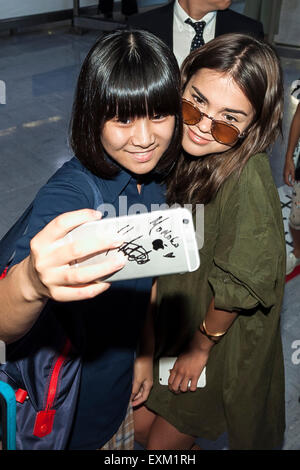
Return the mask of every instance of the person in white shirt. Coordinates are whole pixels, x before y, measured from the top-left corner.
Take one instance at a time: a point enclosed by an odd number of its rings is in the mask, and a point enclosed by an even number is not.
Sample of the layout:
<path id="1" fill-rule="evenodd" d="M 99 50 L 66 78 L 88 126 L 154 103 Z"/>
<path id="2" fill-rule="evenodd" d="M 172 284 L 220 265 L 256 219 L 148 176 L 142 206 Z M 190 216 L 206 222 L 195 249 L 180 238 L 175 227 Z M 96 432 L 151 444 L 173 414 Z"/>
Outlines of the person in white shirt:
<path id="1" fill-rule="evenodd" d="M 229 9 L 233 0 L 175 0 L 162 7 L 153 9 L 141 14 L 131 16 L 128 22 L 128 26 L 132 28 L 148 30 L 162 39 L 173 51 L 180 66 L 185 57 L 190 53 L 192 43 L 196 33 L 194 27 L 186 23 L 187 19 L 193 23 L 201 21 L 205 21 L 205 25 L 203 29 L 203 41 L 205 43 L 216 37 L 227 33 L 238 32 L 252 35 L 259 39 L 264 39 L 263 27 L 261 23 Z"/>
<path id="2" fill-rule="evenodd" d="M 223 10 L 231 5 L 231 0 L 208 1 L 208 2 L 182 0 L 176 0 L 174 4 L 173 23 L 173 51 L 180 66 L 185 58 L 190 52 L 192 42 L 195 36 L 195 30 L 192 25 L 186 23 L 186 19 L 190 18 L 192 22 L 196 22 L 201 21 L 205 22 L 203 33 L 203 38 L 205 43 L 209 41 L 215 37 L 216 19 L 217 10 L 207 11 L 210 8 L 216 8 L 217 2 Z"/>

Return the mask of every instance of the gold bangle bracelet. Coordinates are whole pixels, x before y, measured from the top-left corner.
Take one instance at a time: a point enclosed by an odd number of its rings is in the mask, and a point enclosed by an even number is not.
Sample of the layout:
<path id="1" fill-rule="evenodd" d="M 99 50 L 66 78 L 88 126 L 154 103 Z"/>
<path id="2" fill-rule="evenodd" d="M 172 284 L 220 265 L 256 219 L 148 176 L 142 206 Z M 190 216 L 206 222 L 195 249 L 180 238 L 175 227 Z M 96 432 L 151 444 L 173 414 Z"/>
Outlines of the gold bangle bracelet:
<path id="1" fill-rule="evenodd" d="M 202 325 L 205 331 L 209 336 L 218 337 L 224 336 L 226 334 L 227 330 L 223 332 L 212 333 L 208 332 L 205 321 L 205 318 L 202 323 Z"/>
<path id="2" fill-rule="evenodd" d="M 214 343 L 218 343 L 221 339 L 227 332 L 228 331 L 226 331 L 222 333 L 211 334 L 207 332 L 205 322 L 205 320 L 203 320 L 203 321 L 199 328 L 200 332 L 210 340 Z"/>

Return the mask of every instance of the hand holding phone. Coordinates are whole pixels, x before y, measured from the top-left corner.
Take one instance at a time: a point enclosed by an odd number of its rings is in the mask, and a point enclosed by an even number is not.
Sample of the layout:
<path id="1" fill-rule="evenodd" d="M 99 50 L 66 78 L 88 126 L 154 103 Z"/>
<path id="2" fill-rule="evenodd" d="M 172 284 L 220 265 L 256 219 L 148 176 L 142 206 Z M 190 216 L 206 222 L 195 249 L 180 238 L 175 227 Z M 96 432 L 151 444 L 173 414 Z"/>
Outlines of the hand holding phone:
<path id="1" fill-rule="evenodd" d="M 159 361 L 159 383 L 162 385 L 168 385 L 170 374 L 170 372 L 174 365 L 177 359 L 177 357 L 162 357 Z M 198 388 L 202 388 L 206 386 L 206 368 L 205 366 L 198 380 L 197 387 Z"/>
<path id="2" fill-rule="evenodd" d="M 112 238 L 120 238 L 125 241 L 119 248 L 113 249 L 76 261 L 77 266 L 81 266 L 100 263 L 121 252 L 127 257 L 127 262 L 121 270 L 104 279 L 109 282 L 136 278 L 151 277 L 168 274 L 190 272 L 199 268 L 200 260 L 191 212 L 184 208 L 174 208 L 165 210 L 112 218 L 107 218 L 81 225 L 70 232 L 67 236 L 73 240 L 80 239 L 95 234 L 100 230 L 103 237 Z"/>

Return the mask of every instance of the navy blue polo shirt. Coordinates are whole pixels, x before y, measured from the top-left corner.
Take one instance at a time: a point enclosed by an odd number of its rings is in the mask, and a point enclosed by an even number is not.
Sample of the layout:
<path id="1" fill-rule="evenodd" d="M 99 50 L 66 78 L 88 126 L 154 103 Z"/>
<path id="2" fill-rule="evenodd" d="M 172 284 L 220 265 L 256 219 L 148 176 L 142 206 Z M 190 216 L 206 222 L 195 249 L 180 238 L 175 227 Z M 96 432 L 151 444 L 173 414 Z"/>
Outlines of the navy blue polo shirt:
<path id="1" fill-rule="evenodd" d="M 82 374 L 76 413 L 67 449 L 87 450 L 99 448 L 110 439 L 118 429 L 125 416 L 131 393 L 134 356 L 140 330 L 142 326 L 152 284 L 152 278 L 114 282 L 108 290 L 95 298 L 76 302 L 56 303 L 57 312 L 64 324 L 71 341 L 83 358 Z M 14 264 L 19 262 L 29 254 L 29 241 L 38 232 L 52 219 L 62 213 L 84 208 L 94 208 L 95 202 L 93 192 L 81 172 L 88 172 L 77 159 L 73 158 L 59 169 L 38 193 L 35 199 L 27 233 L 19 240 L 14 260 Z M 120 200 L 122 205 L 120 216 L 124 214 L 124 200 L 128 209 L 134 204 L 142 204 L 151 210 L 151 204 L 161 205 L 164 201 L 164 186 L 150 179 L 143 186 L 140 194 L 137 189 L 137 182 L 131 174 L 123 170 L 112 180 L 104 180 L 91 174 L 102 196 L 104 203 L 112 204 L 118 216 Z"/>

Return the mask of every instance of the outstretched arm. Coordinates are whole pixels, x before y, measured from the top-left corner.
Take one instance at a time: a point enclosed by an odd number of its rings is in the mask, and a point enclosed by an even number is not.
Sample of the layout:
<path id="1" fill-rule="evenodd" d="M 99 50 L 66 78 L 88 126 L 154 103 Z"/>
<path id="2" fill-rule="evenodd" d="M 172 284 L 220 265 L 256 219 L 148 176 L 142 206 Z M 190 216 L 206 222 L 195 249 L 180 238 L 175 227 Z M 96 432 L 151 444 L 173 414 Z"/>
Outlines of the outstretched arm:
<path id="1" fill-rule="evenodd" d="M 63 237 L 74 228 L 84 223 L 99 219 L 102 214 L 90 209 L 84 209 L 60 215 L 54 219 L 31 240 L 30 247 L 30 254 L 21 262 L 10 269 L 6 277 L 0 280 L 0 339 L 7 343 L 15 341 L 27 333 L 35 322 L 49 298 L 61 302 L 87 299 L 94 297 L 109 288 L 110 284 L 105 282 L 95 283 L 94 281 L 123 267 L 125 263 L 125 258 L 120 252 L 114 261 L 108 261 L 98 265 L 81 267 L 75 267 L 71 265 L 73 261 L 103 250 L 120 246 L 121 241 L 105 240 L 95 236 L 73 242 Z"/>

